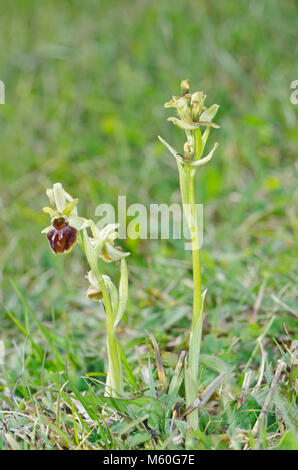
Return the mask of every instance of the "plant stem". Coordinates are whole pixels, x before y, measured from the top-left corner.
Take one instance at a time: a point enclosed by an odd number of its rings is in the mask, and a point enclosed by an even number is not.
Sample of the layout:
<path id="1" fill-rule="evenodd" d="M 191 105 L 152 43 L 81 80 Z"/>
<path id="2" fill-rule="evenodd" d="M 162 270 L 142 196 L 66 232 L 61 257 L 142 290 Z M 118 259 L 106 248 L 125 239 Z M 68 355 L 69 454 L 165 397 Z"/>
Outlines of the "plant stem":
<path id="1" fill-rule="evenodd" d="M 117 338 L 114 329 L 114 317 L 111 304 L 109 295 L 107 289 L 103 280 L 100 283 L 103 296 L 106 313 L 107 344 L 108 357 L 108 361 L 107 386 L 105 392 L 105 396 L 114 396 L 116 397 L 123 393 L 122 365 L 119 351 L 118 346 Z"/>
<path id="2" fill-rule="evenodd" d="M 199 229 L 195 198 L 194 180 L 195 174 L 195 169 L 190 167 L 185 166 L 184 169 L 178 166 L 180 177 L 180 185 L 183 204 L 188 204 L 188 215 L 186 214 L 190 231 L 192 247 L 193 286 L 193 311 L 190 335 L 187 380 L 185 380 L 186 406 L 191 406 L 198 397 L 198 381 L 199 365 L 200 345 L 202 333 L 203 317 L 201 283 L 201 273 L 200 250 Z M 194 161 L 200 158 L 202 149 L 202 138 L 200 128 L 195 133 L 196 148 Z M 198 412 L 196 409 L 192 412 L 188 414 L 187 420 L 194 430 L 199 428 Z"/>
<path id="3" fill-rule="evenodd" d="M 194 179 L 194 170 L 190 168 L 189 175 L 189 189 L 190 221 L 189 220 L 192 248 L 193 283 L 193 313 L 190 333 L 189 348 L 189 367 L 190 377 L 186 387 L 186 407 L 191 406 L 198 397 L 198 380 L 199 362 L 200 346 L 202 330 L 202 313 L 201 274 L 200 249 L 199 240 L 199 229 L 195 202 Z M 188 415 L 187 420 L 194 430 L 199 428 L 198 412 L 197 409 L 196 409 Z"/>
<path id="4" fill-rule="evenodd" d="M 196 328 L 197 323 L 201 321 L 201 309 L 202 305 L 201 284 L 201 265 L 200 258 L 199 235 L 199 230 L 196 209 L 195 203 L 194 180 L 194 174 L 190 174 L 189 195 L 189 200 L 191 212 L 191 225 L 190 229 L 191 233 L 192 251 L 193 279 L 193 314 L 192 318 L 191 333 Z M 190 371 L 194 381 L 197 382 L 198 378 L 198 374 L 199 356 L 197 355 L 194 360 L 190 360 Z M 189 353 L 190 359 L 191 359 L 193 351 L 193 334 L 190 338 Z M 197 344 L 196 346 L 196 352 L 197 350 Z"/>
<path id="5" fill-rule="evenodd" d="M 123 382 L 122 365 L 120 352 L 114 326 L 117 312 L 113 312 L 113 310 L 109 293 L 98 267 L 98 262 L 96 254 L 89 240 L 87 232 L 84 228 L 83 237 L 79 235 L 78 240 L 88 261 L 89 265 L 99 284 L 103 297 L 106 314 L 107 343 L 108 361 L 108 368 L 105 393 L 106 396 L 113 396 L 117 397 L 118 395 L 123 393 Z"/>

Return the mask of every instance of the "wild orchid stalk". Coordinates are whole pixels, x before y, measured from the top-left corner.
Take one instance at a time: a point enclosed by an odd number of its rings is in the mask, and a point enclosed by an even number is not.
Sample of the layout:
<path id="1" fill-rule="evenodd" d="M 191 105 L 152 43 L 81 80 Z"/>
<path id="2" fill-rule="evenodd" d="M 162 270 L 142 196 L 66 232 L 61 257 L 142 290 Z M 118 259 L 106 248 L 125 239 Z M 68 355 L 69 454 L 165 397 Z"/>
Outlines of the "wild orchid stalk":
<path id="1" fill-rule="evenodd" d="M 55 183 L 53 188 L 46 191 L 51 205 L 42 209 L 51 216 L 51 225 L 41 232 L 47 234 L 47 238 L 54 254 L 63 254 L 69 252 L 77 241 L 78 242 L 86 256 L 90 269 L 86 277 L 90 283 L 86 296 L 97 303 L 103 301 L 106 313 L 106 321 L 108 364 L 105 392 L 105 396 L 117 396 L 123 394 L 123 372 L 120 345 L 116 333 L 116 329 L 124 314 L 128 295 L 128 280 L 126 258 L 129 254 L 122 252 L 119 248 L 114 246 L 114 241 L 117 237 L 118 224 L 109 224 L 100 230 L 94 222 L 78 216 L 77 209 L 78 200 L 73 198 L 65 191 L 60 183 Z M 115 262 L 120 263 L 120 281 L 118 290 L 109 277 L 101 272 L 99 265 L 99 258 L 108 263 Z"/>
<path id="2" fill-rule="evenodd" d="M 171 117 L 167 119 L 185 131 L 186 139 L 182 155 L 160 137 L 159 138 L 175 159 L 178 167 L 181 195 L 185 217 L 190 231 L 192 248 L 193 284 L 193 313 L 190 333 L 188 361 L 185 362 L 185 383 L 186 407 L 191 406 L 198 397 L 198 381 L 200 346 L 202 333 L 204 301 L 206 290 L 202 293 L 201 288 L 201 271 L 199 230 L 195 199 L 195 191 L 194 180 L 196 169 L 210 161 L 218 145 L 217 142 L 207 156 L 202 157 L 211 127 L 218 128 L 212 121 L 217 112 L 219 106 L 215 104 L 206 109 L 204 105 L 206 95 L 201 91 L 191 94 L 188 80 L 183 80 L 181 84 L 181 96 L 174 96 L 165 106 L 166 108 L 175 107 L 179 118 Z M 188 414 L 188 421 L 194 430 L 199 428 L 198 414 L 196 410 Z M 203 135 L 201 129 L 205 127 Z"/>

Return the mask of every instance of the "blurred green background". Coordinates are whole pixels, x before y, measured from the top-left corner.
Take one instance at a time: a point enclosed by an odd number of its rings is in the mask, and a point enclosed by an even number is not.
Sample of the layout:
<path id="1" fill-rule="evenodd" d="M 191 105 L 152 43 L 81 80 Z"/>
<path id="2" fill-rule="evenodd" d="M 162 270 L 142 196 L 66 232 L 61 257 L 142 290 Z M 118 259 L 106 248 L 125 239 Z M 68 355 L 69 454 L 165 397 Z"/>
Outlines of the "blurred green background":
<path id="1" fill-rule="evenodd" d="M 77 247 L 66 257 L 54 257 L 40 232 L 49 222 L 40 209 L 47 204 L 45 190 L 58 180 L 79 202 L 80 214 L 92 218 L 96 206 L 103 201 L 117 205 L 117 195 L 127 195 L 128 204 L 180 202 L 177 172 L 174 161 L 157 140 L 158 133 L 179 149 L 183 143 L 183 134 L 165 120 L 170 114 L 162 106 L 174 94 L 178 94 L 180 79 L 189 78 L 193 90 L 205 90 L 208 104 L 219 103 L 220 109 L 216 120 L 222 128 L 211 133 L 210 146 L 216 137 L 220 145 L 213 160 L 197 173 L 197 198 L 204 206 L 203 284 L 208 287 L 203 351 L 212 351 L 241 368 L 253 349 L 255 339 L 275 313 L 276 319 L 270 332 L 281 342 L 288 339 L 284 324 L 291 338 L 295 328 L 296 271 L 297 199 L 296 159 L 298 138 L 297 117 L 298 106 L 290 102 L 290 83 L 298 77 L 297 64 L 298 42 L 297 25 L 298 3 L 288 0 L 193 1 L 91 1 L 19 1 L 0 3 L 0 78 L 6 85 L 6 103 L 0 106 L 0 134 L 1 302 L 24 325 L 25 311 L 10 281 L 18 287 L 38 317 L 50 330 L 55 329 L 62 338 L 71 336 L 78 360 L 77 368 L 82 371 L 98 353 L 99 337 L 104 337 L 103 315 L 99 326 L 95 305 L 84 298 L 86 265 Z M 124 247 L 130 250 L 130 303 L 124 323 L 126 330 L 122 343 L 143 335 L 145 326 L 158 331 L 158 340 L 162 342 L 164 325 L 174 335 L 187 329 L 191 312 L 191 260 L 181 241 L 128 241 Z M 13 339 L 19 344 L 24 340 L 3 308 L 0 319 L 0 332 L 14 363 Z M 256 318 L 251 316 L 261 285 L 265 291 Z M 277 347 L 272 341 L 268 347 L 270 357 L 279 357 Z M 31 328 L 38 341 L 39 334 L 33 324 Z M 118 272 L 109 266 L 112 276 Z"/>

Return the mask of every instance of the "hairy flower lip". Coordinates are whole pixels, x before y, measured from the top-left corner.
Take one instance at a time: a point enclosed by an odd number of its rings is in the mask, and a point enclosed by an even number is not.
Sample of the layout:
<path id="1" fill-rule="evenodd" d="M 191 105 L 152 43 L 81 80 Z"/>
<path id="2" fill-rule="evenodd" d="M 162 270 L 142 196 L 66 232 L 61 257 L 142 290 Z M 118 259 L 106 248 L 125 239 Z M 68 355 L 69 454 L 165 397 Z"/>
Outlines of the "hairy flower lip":
<path id="1" fill-rule="evenodd" d="M 53 225 L 54 228 L 46 234 L 50 247 L 54 254 L 63 254 L 69 252 L 75 244 L 77 240 L 77 231 L 74 227 L 70 226 L 66 219 L 61 217 L 54 220 Z"/>

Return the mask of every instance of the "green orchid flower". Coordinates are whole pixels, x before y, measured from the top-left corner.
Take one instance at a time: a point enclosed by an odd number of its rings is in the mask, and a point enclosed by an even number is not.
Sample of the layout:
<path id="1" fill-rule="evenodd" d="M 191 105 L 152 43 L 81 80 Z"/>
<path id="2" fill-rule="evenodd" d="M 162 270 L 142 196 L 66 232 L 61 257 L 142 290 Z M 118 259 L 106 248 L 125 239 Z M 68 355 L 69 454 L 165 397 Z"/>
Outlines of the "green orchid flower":
<path id="1" fill-rule="evenodd" d="M 110 263 L 112 262 L 119 261 L 125 257 L 129 256 L 130 252 L 122 252 L 120 247 L 115 247 L 114 244 L 115 239 L 118 237 L 118 233 L 116 230 L 119 226 L 119 224 L 109 224 L 101 230 L 100 230 L 92 220 L 87 220 L 92 233 L 92 237 L 90 237 L 91 244 L 95 247 L 97 255 L 106 262 Z"/>

